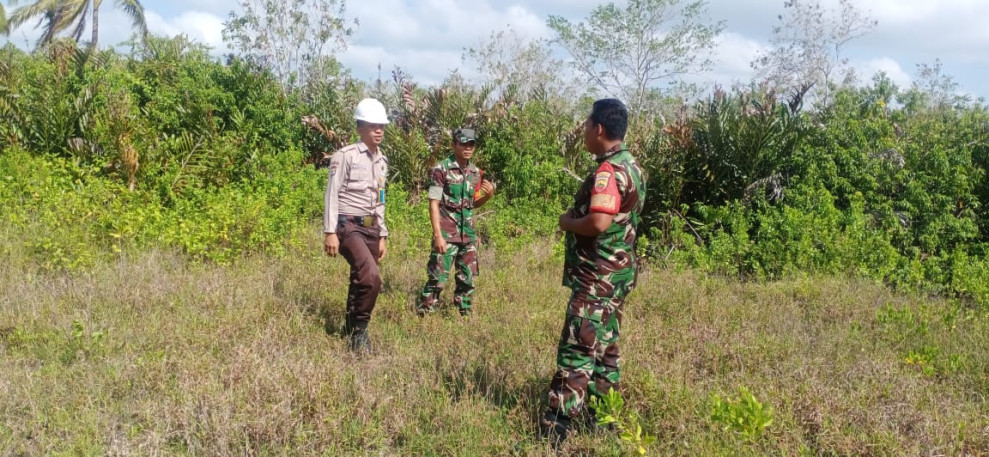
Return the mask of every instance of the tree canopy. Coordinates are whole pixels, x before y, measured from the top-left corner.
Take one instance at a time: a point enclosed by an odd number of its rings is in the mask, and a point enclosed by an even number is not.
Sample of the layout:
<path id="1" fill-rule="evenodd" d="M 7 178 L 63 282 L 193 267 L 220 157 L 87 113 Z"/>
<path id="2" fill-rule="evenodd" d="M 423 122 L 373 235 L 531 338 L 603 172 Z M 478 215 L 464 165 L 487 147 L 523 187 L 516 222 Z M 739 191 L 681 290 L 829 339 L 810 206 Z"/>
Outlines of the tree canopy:
<path id="1" fill-rule="evenodd" d="M 698 0 L 683 4 L 681 0 L 631 0 L 625 8 L 620 8 L 613 2 L 596 7 L 584 22 L 574 24 L 561 16 L 549 15 L 548 25 L 557 35 L 555 42 L 567 50 L 573 59 L 574 68 L 585 75 L 589 83 L 610 95 L 619 96 L 634 109 L 642 107 L 657 83 L 672 80 L 679 76 L 710 69 L 713 63 L 710 53 L 715 44 L 714 40 L 724 28 L 724 22 L 707 23 L 702 20 L 706 12 L 706 1 Z"/>

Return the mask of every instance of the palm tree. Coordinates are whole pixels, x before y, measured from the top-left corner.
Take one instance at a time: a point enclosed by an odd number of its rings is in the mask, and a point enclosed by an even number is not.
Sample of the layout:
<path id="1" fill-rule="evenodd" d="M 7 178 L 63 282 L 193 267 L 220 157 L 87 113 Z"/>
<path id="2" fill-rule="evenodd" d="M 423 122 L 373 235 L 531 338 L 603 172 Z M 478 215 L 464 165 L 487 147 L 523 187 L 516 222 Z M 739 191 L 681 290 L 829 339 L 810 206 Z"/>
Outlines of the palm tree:
<path id="1" fill-rule="evenodd" d="M 9 31 L 7 17 L 2 3 L 0 3 L 0 35 L 8 35 Z"/>
<path id="2" fill-rule="evenodd" d="M 71 36 L 76 42 L 80 40 L 86 28 L 88 17 L 92 18 L 92 39 L 89 45 L 94 48 L 97 46 L 99 29 L 99 9 L 103 0 L 36 0 L 31 4 L 22 6 L 13 11 L 7 24 L 0 24 L 15 28 L 37 17 L 39 26 L 43 27 L 43 33 L 37 45 L 44 45 L 51 42 L 58 34 L 71 30 Z M 123 10 L 131 19 L 134 27 L 140 33 L 142 40 L 148 33 L 144 15 L 144 9 L 139 0 L 115 0 L 117 7 Z M 18 0 L 11 0 L 10 5 L 15 6 Z"/>

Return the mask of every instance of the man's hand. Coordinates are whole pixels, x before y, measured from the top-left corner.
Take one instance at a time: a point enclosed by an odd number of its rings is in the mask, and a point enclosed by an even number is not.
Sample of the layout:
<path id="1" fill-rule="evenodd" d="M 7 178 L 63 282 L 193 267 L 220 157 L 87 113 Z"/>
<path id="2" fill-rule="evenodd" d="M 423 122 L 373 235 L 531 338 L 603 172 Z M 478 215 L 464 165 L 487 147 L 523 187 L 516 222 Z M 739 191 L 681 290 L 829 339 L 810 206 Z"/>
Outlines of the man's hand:
<path id="1" fill-rule="evenodd" d="M 380 236 L 378 244 L 379 254 L 377 259 L 378 263 L 385 257 L 387 251 L 386 238 Z"/>
<path id="2" fill-rule="evenodd" d="M 476 196 L 473 207 L 478 208 L 485 204 L 489 200 L 493 197 L 496 187 L 491 181 L 485 179 L 478 185 Z"/>
<path id="3" fill-rule="evenodd" d="M 324 241 L 324 250 L 328 256 L 332 257 L 336 257 L 339 252 L 339 247 L 340 245 L 338 236 L 334 233 L 326 233 Z"/>
<path id="4" fill-rule="evenodd" d="M 567 232 L 586 237 L 595 237 L 605 232 L 611 225 L 614 219 L 614 215 L 605 213 L 593 212 L 585 216 L 575 219 L 572 208 L 561 214 L 559 221 L 559 230 L 562 232 Z"/>
<path id="5" fill-rule="evenodd" d="M 447 244 L 443 236 L 442 235 L 438 236 L 434 236 L 433 241 L 433 248 L 434 252 L 441 254 L 445 253 L 447 249 Z"/>
<path id="6" fill-rule="evenodd" d="M 559 230 L 563 232 L 568 231 L 567 227 L 572 219 L 572 207 L 559 216 Z"/>
<path id="7" fill-rule="evenodd" d="M 486 179 L 483 179 L 480 185 L 481 192 L 485 195 L 493 195 L 495 192 L 496 186 L 490 181 Z"/>

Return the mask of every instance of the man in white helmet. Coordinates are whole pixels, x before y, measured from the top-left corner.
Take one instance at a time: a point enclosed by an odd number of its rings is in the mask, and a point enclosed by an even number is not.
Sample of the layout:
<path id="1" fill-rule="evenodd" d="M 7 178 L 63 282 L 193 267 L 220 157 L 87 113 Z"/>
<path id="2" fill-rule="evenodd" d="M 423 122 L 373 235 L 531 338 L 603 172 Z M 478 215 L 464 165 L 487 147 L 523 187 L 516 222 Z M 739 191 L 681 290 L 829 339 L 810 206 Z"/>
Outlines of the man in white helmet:
<path id="1" fill-rule="evenodd" d="M 357 104 L 355 115 L 360 141 L 342 148 L 334 153 L 330 161 L 324 208 L 324 251 L 333 258 L 339 253 L 347 260 L 351 268 L 348 294 L 345 332 L 349 334 L 351 349 L 360 354 L 371 353 L 371 347 L 367 329 L 382 284 L 378 264 L 385 257 L 388 232 L 384 219 L 386 195 L 387 160 L 379 147 L 383 139 L 385 126 L 389 123 L 384 106 L 378 100 L 367 98 Z"/>

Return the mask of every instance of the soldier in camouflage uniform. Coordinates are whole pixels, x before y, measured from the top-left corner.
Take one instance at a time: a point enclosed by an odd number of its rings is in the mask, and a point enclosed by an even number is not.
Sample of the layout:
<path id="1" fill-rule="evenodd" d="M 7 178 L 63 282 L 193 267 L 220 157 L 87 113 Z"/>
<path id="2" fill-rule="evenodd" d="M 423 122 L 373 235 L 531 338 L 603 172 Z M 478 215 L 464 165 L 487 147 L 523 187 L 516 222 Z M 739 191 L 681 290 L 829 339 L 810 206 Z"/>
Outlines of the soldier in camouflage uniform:
<path id="1" fill-rule="evenodd" d="M 597 100 L 584 125 L 585 147 L 595 156 L 599 166 L 585 180 L 575 196 L 572 208 L 560 216 L 559 228 L 565 232 L 565 260 L 563 284 L 572 290 L 558 347 L 557 363 L 558 369 L 551 381 L 548 396 L 548 407 L 541 421 L 541 431 L 558 442 L 565 439 L 571 428 L 571 420 L 582 414 L 588 395 L 601 397 L 613 388 L 618 389 L 620 380 L 618 340 L 621 328 L 624 300 L 635 285 L 637 261 L 635 249 L 637 228 L 646 193 L 645 182 L 641 169 L 623 142 L 627 126 L 627 109 L 616 99 Z"/>
<path id="2" fill-rule="evenodd" d="M 461 128 L 454 131 L 452 144 L 453 154 L 439 163 L 431 170 L 428 196 L 430 203 L 430 217 L 433 234 L 432 250 L 427 267 L 428 279 L 417 301 L 416 310 L 419 317 L 434 311 L 434 307 L 447 281 L 451 266 L 456 269 L 456 288 L 454 294 L 454 302 L 462 316 L 471 313 L 471 298 L 474 292 L 473 280 L 478 273 L 476 235 L 473 214 L 474 209 L 484 204 L 494 193 L 493 183 L 482 178 L 482 171 L 470 161 L 474 153 L 476 134 L 472 129 Z"/>

